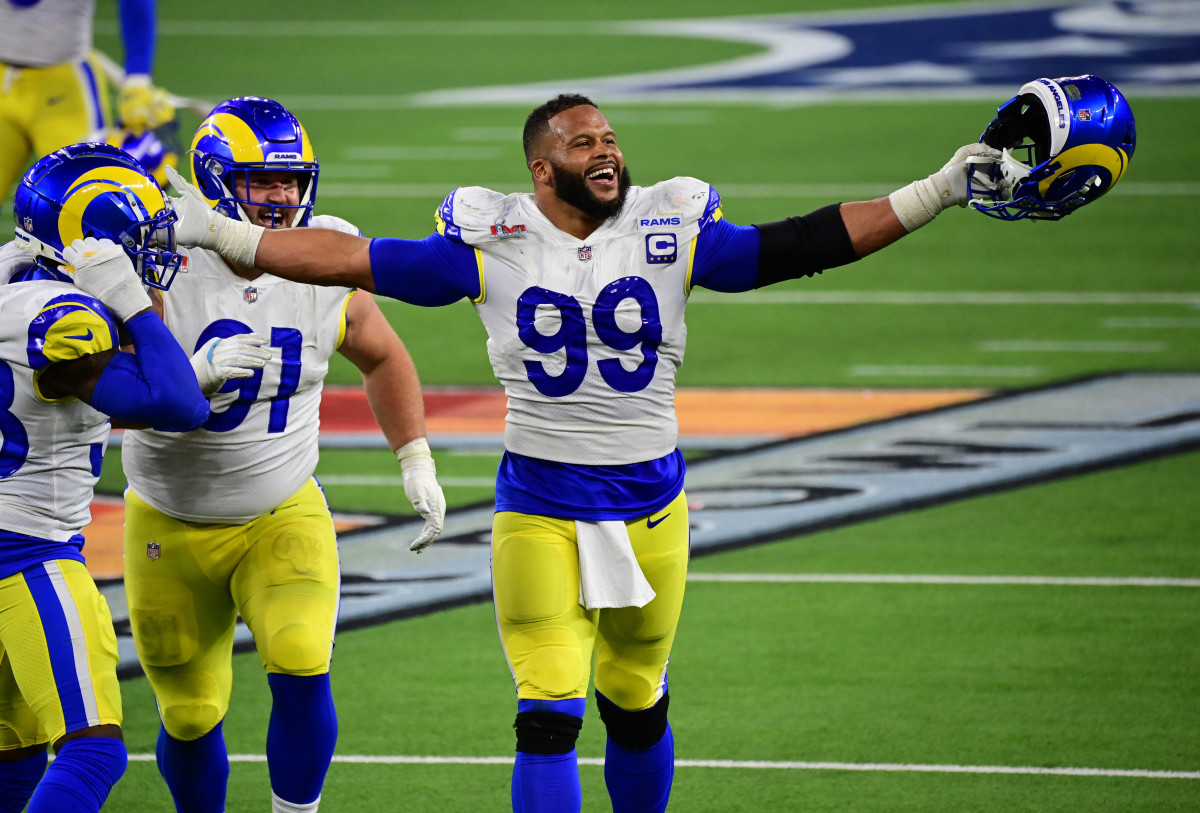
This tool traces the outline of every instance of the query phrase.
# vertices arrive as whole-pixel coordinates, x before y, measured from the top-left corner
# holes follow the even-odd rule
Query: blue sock
[[[105,802],[113,785],[124,773],[127,763],[127,752],[122,740],[109,737],[84,737],[65,742],[57,751],[55,760],[47,769],[29,803],[28,813],[97,813]]]
[[[329,675],[299,676],[270,673],[268,679],[273,697],[266,747],[272,792],[282,800],[297,805],[310,804],[320,796],[324,780],[334,752],[338,731],[336,714],[330,688]]]
[[[548,755],[517,752],[512,783],[512,801],[514,813],[568,813],[581,810],[581,791],[576,751],[572,750],[568,754]]]
[[[611,798],[613,813],[661,813],[666,810],[672,784],[674,763],[674,746],[672,732],[668,722],[664,736],[655,744],[645,751],[635,752],[615,744],[610,737],[607,743],[604,772],[606,785]]]
[[[178,813],[224,813],[229,771],[229,763],[222,732],[222,721],[218,723],[214,728],[196,740],[186,741],[172,738],[164,728],[160,728],[156,751],[158,767],[170,791]]]
[[[564,754],[546,754],[517,751],[511,785],[511,798],[514,813],[576,813],[581,810],[582,799],[576,749]],[[581,698],[562,700],[518,700],[518,712],[553,713],[568,715],[582,719],[586,706],[586,700]]]
[[[21,813],[46,770],[48,755],[44,749],[41,753],[17,762],[0,762],[0,813]]]

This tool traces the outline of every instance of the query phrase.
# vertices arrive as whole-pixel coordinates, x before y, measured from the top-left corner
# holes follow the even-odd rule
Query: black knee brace
[[[518,712],[514,726],[517,733],[517,751],[526,753],[559,755],[568,753],[575,748],[576,741],[582,725],[582,719],[571,715],[554,712]]]
[[[665,692],[659,701],[649,709],[633,712],[623,710],[602,695],[598,691],[596,695],[598,708],[610,738],[617,745],[630,751],[639,752],[647,750],[659,742],[666,732],[669,697]]]

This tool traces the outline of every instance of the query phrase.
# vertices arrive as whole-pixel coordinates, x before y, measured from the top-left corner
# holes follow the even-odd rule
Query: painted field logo
[[[677,259],[677,243],[675,234],[651,234],[646,236],[646,263],[651,264],[671,264]]]
[[[688,466],[687,489],[691,510],[691,548],[694,555],[759,544],[1016,487],[1200,448],[1200,373],[1113,375],[1004,395],[831,432],[773,442],[726,453]],[[444,532],[428,556],[398,559],[393,552],[416,536],[422,523],[417,520],[342,536],[339,548],[342,582],[339,628],[348,629],[491,597],[490,546],[493,506],[489,504],[448,512]],[[123,676],[137,673],[138,667],[120,582],[101,587],[113,607]],[[240,623],[234,640],[239,652],[254,647],[249,631]]]

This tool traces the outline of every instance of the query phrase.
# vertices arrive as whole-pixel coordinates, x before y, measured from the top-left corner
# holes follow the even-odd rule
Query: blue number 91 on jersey
[[[1003,152],[997,171],[1005,176],[1001,187],[1007,194],[972,189],[972,207],[990,216],[1009,221],[1027,219],[1058,220],[1104,195],[1123,177],[1134,151],[1136,140],[1135,121],[1127,100],[1115,86],[1093,75],[1049,79],[1041,78],[1025,84],[1016,96],[1002,106],[979,140]]]
[[[646,263],[651,264],[669,264],[675,262],[677,258],[677,242],[674,234],[668,233],[664,234],[649,234],[646,238]]]

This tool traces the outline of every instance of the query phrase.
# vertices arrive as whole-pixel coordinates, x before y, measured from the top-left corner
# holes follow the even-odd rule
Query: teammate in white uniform
[[[318,410],[330,356],[339,351],[360,369],[372,411],[401,463],[407,493],[427,523],[412,549],[419,551],[440,533],[445,507],[425,435],[423,403],[413,362],[370,294],[347,287],[317,287],[283,280],[197,248],[188,253],[188,272],[163,298],[164,320],[177,341],[206,361],[196,368],[203,389],[212,396],[213,414],[198,430],[183,434],[141,431],[126,433],[122,457],[128,480],[125,533],[126,584],[134,641],[160,710],[159,767],[179,811],[223,812],[229,767],[221,730],[231,691],[233,635],[239,613],[252,632],[274,697],[266,745],[274,811],[316,811],[338,731],[328,676],[338,606],[339,572],[333,520],[313,475],[318,459]],[[245,221],[269,228],[319,226],[358,236],[356,227],[338,218],[312,215],[319,169],[302,125],[276,101],[243,96],[218,105],[200,126],[192,142],[192,168],[211,205]],[[211,374],[218,369],[240,369],[243,377],[227,382]]]
[[[6,0],[0,3],[0,203],[4,202],[17,178],[32,157],[44,155],[62,146],[86,140],[102,141],[111,127],[108,86],[101,64],[92,52],[94,0]],[[118,118],[132,134],[139,135],[172,119],[173,110],[164,91],[153,86],[150,78],[154,55],[156,20],[155,0],[120,0],[120,24],[124,54],[124,77],[118,98]]]
[[[109,436],[109,416],[167,431],[193,430],[210,414],[188,360],[154,313],[131,259],[151,284],[169,284],[169,268],[180,260],[172,251],[172,223],[161,190],[133,159],[108,145],[82,143],[41,158],[22,180],[16,196],[17,240],[0,246],[0,785],[0,810],[65,813],[98,810],[125,769],[126,753],[121,738],[121,702],[116,675],[117,649],[110,613],[84,565],[82,528],[90,521],[89,507]],[[119,329],[128,333],[137,353],[120,353]],[[53,743],[58,756],[47,771],[47,743]]]
[[[614,811],[660,811],[667,807],[675,753],[667,715],[666,664],[678,620],[686,578],[689,524],[673,401],[675,374],[685,352],[684,305],[694,285],[733,293],[852,262],[902,237],[951,205],[967,205],[967,177],[979,162],[990,164],[1000,153],[980,144],[964,146],[940,172],[878,200],[829,206],[802,217],[751,227],[734,226],[722,219],[718,194],[702,181],[681,177],[645,188],[633,187],[611,127],[591,100],[564,94],[532,111],[525,125],[524,144],[535,192],[507,196],[479,188],[456,189],[438,209],[438,233],[419,241],[357,238],[329,231],[269,232],[213,216],[193,188],[178,202],[182,242],[216,247],[223,255],[285,277],[325,285],[352,284],[418,305],[438,306],[470,298],[487,328],[489,358],[508,395],[506,450],[498,475],[493,543],[494,597],[500,632],[517,687],[517,755],[511,792],[514,811],[578,811],[581,804],[575,748],[594,656],[597,703],[609,735],[604,772]]]

